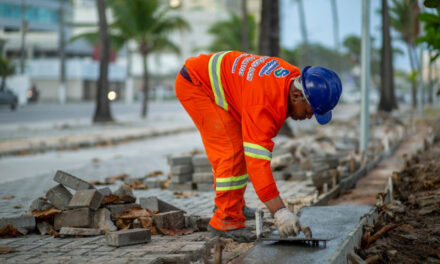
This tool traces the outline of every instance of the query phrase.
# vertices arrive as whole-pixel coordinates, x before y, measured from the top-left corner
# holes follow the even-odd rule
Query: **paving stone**
[[[185,165],[192,164],[192,156],[188,156],[190,155],[186,156],[179,156],[169,157],[167,161],[170,166],[181,165]]]
[[[136,200],[136,198],[133,193],[131,189],[125,185],[122,185],[113,193],[120,198],[118,199],[127,203],[134,203]]]
[[[143,182],[144,185],[146,185],[151,188],[161,188],[162,185],[163,187],[164,182],[168,179],[167,176],[163,175],[159,175],[159,176],[150,177],[146,177]]]
[[[98,190],[104,197],[112,194],[112,192],[110,188],[109,187],[105,187],[105,188],[98,189]]]
[[[214,191],[213,183],[197,183],[197,190],[200,191],[206,192],[213,191]]]
[[[127,209],[134,207],[138,207],[141,205],[134,203],[128,203],[126,204],[111,204],[105,205],[105,209],[106,208],[110,211],[111,215],[111,217],[114,217],[121,214]]]
[[[62,184],[58,184],[58,185],[50,189],[46,194],[46,198],[58,209],[63,210],[68,209],[68,206],[70,201],[72,197],[72,195]]]
[[[168,228],[173,227],[180,229],[184,228],[185,224],[184,212],[182,211],[169,211],[171,212],[166,212],[153,215],[153,223],[154,223],[156,227],[168,229]]]
[[[87,207],[96,210],[100,207],[103,196],[98,190],[94,189],[87,189],[85,190],[78,190],[73,196],[69,203],[69,207],[72,208],[78,208]]]
[[[84,228],[66,227],[62,227],[60,230],[59,235],[62,236],[96,236],[101,235],[103,234],[103,230],[92,228]]]
[[[193,168],[192,164],[187,164],[189,165],[177,165],[171,166],[171,167],[170,171],[172,175],[179,175],[191,173],[193,172]]]
[[[48,209],[52,207],[53,205],[44,199],[40,197],[40,198],[35,199],[31,204],[29,211],[31,212],[35,210],[36,211],[43,211]]]
[[[182,183],[191,182],[192,180],[192,173],[188,173],[186,174],[176,175],[172,175],[171,178],[171,182],[174,183]]]
[[[34,217],[30,215],[23,215],[18,217],[0,218],[0,227],[6,226],[10,224],[16,228],[22,228],[26,229],[30,231],[34,230],[36,226],[36,222]]]
[[[197,173],[212,173],[212,166],[210,165],[206,166],[194,166],[194,172]]]
[[[77,209],[65,211],[56,215],[55,214],[54,223],[54,229],[57,230],[61,229],[61,227],[90,227],[92,224],[93,217],[92,215],[92,211],[88,208],[81,208]]]
[[[207,156],[205,155],[207,154],[197,154],[193,156],[192,160],[192,164],[195,166],[206,166],[211,165]]]
[[[55,181],[63,185],[71,188],[75,190],[88,189],[94,189],[95,187],[91,184],[81,179],[63,171],[59,170],[55,173],[54,180]]]
[[[178,191],[188,191],[196,189],[192,182],[179,183],[171,182],[169,186],[170,191],[171,190]]]
[[[203,217],[196,215],[188,215],[190,216],[185,216],[185,227],[188,228],[196,228],[200,231],[207,231],[207,227],[211,218],[209,217]]]
[[[192,177],[192,181],[196,183],[214,183],[214,177],[212,171],[210,172],[206,172],[194,173]]]
[[[130,229],[128,230],[123,230],[111,232],[107,233],[105,237],[106,239],[107,245],[118,247],[123,246],[138,244],[142,243],[146,243],[151,241],[151,231],[147,229]]]
[[[41,222],[37,223],[37,228],[42,236],[43,235],[49,234],[50,230],[50,224],[46,222]]]
[[[106,232],[112,231],[116,231],[118,227],[116,227],[111,219],[111,212],[106,208],[100,208],[94,213],[93,220],[93,226],[100,229],[105,231]]]
[[[140,197],[140,205],[142,208],[146,208],[152,211],[166,212],[173,211],[184,211],[179,208],[160,199],[155,196],[152,196],[148,197]]]

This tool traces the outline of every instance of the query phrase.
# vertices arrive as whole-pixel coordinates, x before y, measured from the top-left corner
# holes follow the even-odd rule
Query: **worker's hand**
[[[282,208],[277,211],[274,215],[275,219],[275,224],[279,232],[281,237],[286,237],[291,235],[294,236],[298,235],[301,229],[300,223],[298,217],[287,209],[288,208]]]

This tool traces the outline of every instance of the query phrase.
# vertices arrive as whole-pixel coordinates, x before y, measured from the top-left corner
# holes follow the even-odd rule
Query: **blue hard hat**
[[[308,66],[303,69],[301,76],[304,93],[314,113],[315,117],[319,124],[323,125],[328,123],[332,118],[332,114],[331,110],[337,105],[342,91],[342,85],[340,79],[336,73],[323,67],[315,66]]]

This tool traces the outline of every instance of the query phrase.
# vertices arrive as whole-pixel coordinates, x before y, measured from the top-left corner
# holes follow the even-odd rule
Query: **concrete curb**
[[[21,155],[25,154],[26,155],[40,153],[50,151],[72,150],[88,148],[99,146],[105,146],[111,144],[113,145],[130,142],[132,141],[143,140],[156,137],[176,134],[180,133],[196,131],[196,128],[193,126],[189,126],[185,127],[167,129],[162,131],[158,130],[154,130],[143,133],[112,137],[104,138],[94,138],[81,140],[77,142],[58,142],[54,144],[47,145],[44,141],[37,146],[31,146],[15,148],[3,151],[0,151],[0,157]]]

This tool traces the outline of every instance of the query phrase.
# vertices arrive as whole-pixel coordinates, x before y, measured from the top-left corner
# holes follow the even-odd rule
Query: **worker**
[[[299,218],[285,207],[274,180],[270,166],[274,144],[272,140],[276,135],[287,118],[291,117],[295,120],[309,119],[314,115],[318,123],[324,125],[332,119],[332,110],[338,102],[342,91],[341,81],[335,72],[322,67],[305,67],[302,72],[296,67],[279,58],[255,55],[236,51],[228,51],[211,54],[205,54],[187,59],[176,78],[175,85],[176,96],[192,119],[199,131],[209,160],[213,168],[215,196],[215,210],[207,229],[214,234],[241,242],[248,242],[255,239],[255,235],[245,228],[245,221],[254,215],[255,210],[246,206],[244,195],[249,178],[259,198],[274,216],[276,226],[281,236],[297,235],[300,230]]]

